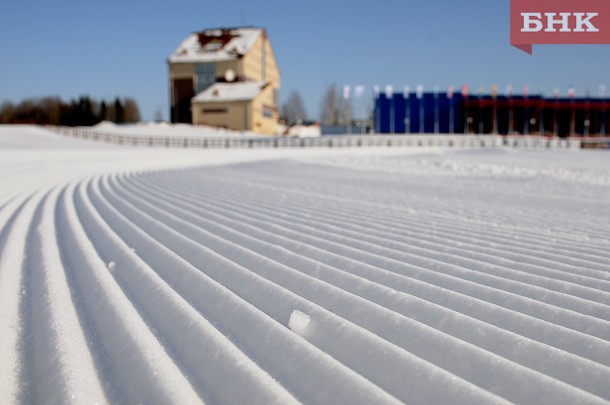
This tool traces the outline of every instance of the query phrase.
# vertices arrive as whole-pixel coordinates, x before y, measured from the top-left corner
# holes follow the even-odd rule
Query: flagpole
[[[454,90],[452,85],[450,85],[447,92],[447,96],[449,100],[450,105],[449,116],[449,132],[452,134],[456,133],[455,132],[454,124],[455,104],[453,98],[453,92]]]
[[[374,131],[377,133],[381,133],[381,112],[380,114],[381,106],[380,91],[381,91],[379,86],[375,85],[373,88],[374,98],[375,100],[375,104],[379,103],[379,108],[375,108],[376,113],[374,119],[375,117],[375,127]]]
[[[394,90],[392,85],[387,85],[385,88],[385,95],[388,100],[389,100],[390,106],[390,132],[392,135],[395,131],[394,114],[395,116],[394,107]]]
[[[529,86],[526,84],[523,89],[523,93],[525,109],[524,110],[524,135],[529,135],[530,129],[530,124],[529,119],[530,121],[529,112],[529,98],[528,100],[529,92]]]
[[[462,88],[461,92],[463,97],[464,105],[464,134],[470,134],[470,130],[471,118],[468,113],[468,105],[467,105],[469,90],[468,85],[463,85]]]
[[[498,92],[498,87],[495,83],[493,86],[492,84],[492,121],[493,119],[492,126],[492,134],[496,134],[498,133],[497,122],[497,107],[496,103]]]
[[[435,123],[434,128],[435,134],[438,134],[440,130],[440,120],[439,93],[439,87],[435,85],[434,90],[434,110],[435,108],[434,115]]]
[[[512,93],[512,89],[513,91],[512,85],[509,84],[507,87],[508,108],[509,110],[509,122],[508,135],[513,135],[514,129],[514,121],[513,110]]]
[[[350,111],[350,96],[351,88],[349,85],[345,85],[343,89],[343,97],[345,101],[345,111],[346,125],[347,135],[351,134],[352,130],[351,116]]]
[[[423,134],[425,130],[424,121],[424,115],[423,94],[423,84],[422,86],[421,84],[417,86],[417,97],[419,101],[418,103],[419,105],[419,134]]]
[[[539,115],[539,131],[541,136],[544,136],[545,134],[544,112],[544,108],[545,104],[544,103],[546,99],[545,98],[545,89],[544,86],[541,90],[542,99],[543,103],[541,103],[542,107],[540,110]]]
[[[410,113],[411,115],[410,106],[410,88],[407,84],[405,87],[403,91],[403,95],[405,99],[405,133],[408,134],[411,132],[410,127]]]
[[[571,137],[575,135],[575,107],[574,102],[575,90],[573,86],[570,86],[568,90],[568,97],[570,98],[571,114],[570,129],[570,133],[567,137]]]
[[[479,124],[479,129],[478,134],[483,136],[484,132],[483,111],[482,107],[483,103],[484,92],[484,88],[481,86],[479,89],[478,105]]]
[[[585,117],[584,121],[583,136],[587,138],[590,134],[590,89],[588,85],[585,90]]]
[[[600,85],[600,96],[602,105],[601,110],[601,116],[600,135],[601,137],[605,137],[606,133],[606,114],[605,107],[606,99],[605,95],[606,91],[606,86],[607,85],[604,84]]]

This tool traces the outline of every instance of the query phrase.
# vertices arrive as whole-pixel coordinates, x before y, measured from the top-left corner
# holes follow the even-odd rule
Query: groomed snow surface
[[[342,403],[608,403],[610,394],[610,156],[607,152],[564,151],[415,149],[303,150],[176,150],[108,147],[59,137],[34,127],[0,127],[0,403]]]

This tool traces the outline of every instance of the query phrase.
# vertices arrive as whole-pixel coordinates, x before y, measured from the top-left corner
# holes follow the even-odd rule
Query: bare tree
[[[345,124],[348,119],[353,116],[352,111],[352,106],[350,100],[343,99],[343,95],[336,83],[329,84],[324,93],[321,103],[320,119],[323,124],[331,125],[335,126]]]
[[[305,106],[302,98],[300,94],[297,90],[292,90],[287,100],[283,105],[281,114],[284,121],[289,125],[294,125],[307,120],[307,114]]]
[[[137,103],[134,99],[130,98],[126,98],[124,102],[124,117],[126,122],[139,122],[141,119],[139,109]]]

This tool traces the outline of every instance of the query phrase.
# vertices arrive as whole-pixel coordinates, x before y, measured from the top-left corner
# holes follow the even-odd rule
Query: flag
[[[387,85],[385,88],[385,94],[388,99],[393,97],[394,90],[392,85]]]
[[[356,85],[354,89],[354,96],[359,99],[362,98],[365,92],[365,88],[366,89],[364,85]]]
[[[552,94],[554,98],[559,98],[560,96],[560,89],[556,87],[555,89],[554,87]]]
[[[343,89],[343,97],[346,101],[347,100],[350,98],[351,89],[349,85],[345,85]]]
[[[469,93],[469,86],[467,85],[463,85],[461,91],[462,96],[464,97],[468,97]]]

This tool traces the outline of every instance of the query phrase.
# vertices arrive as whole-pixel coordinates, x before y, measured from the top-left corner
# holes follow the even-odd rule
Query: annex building
[[[190,34],[171,55],[168,60],[170,91],[171,123],[191,123],[195,125],[206,125],[242,131],[247,130],[263,134],[276,134],[279,118],[279,93],[281,81],[280,74],[268,36],[264,29],[251,27],[210,29]]]
[[[548,98],[541,95],[513,96],[472,94],[424,93],[419,94],[411,92],[407,94],[399,93],[386,94],[380,93],[375,96],[374,127],[375,132],[383,134],[434,133],[490,134],[511,135],[522,134],[567,137],[607,136],[610,131],[610,99],[604,97],[564,98],[556,97]]]

